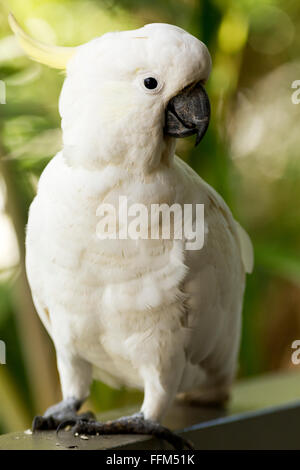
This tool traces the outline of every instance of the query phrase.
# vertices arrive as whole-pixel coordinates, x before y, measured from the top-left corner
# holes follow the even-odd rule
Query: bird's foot
[[[95,420],[95,415],[91,412],[83,413],[78,415],[77,412],[83,402],[74,398],[70,398],[50,407],[43,416],[36,416],[33,421],[32,426],[33,432],[41,430],[56,430],[59,426],[67,421],[74,421],[79,420],[83,422],[90,420]]]
[[[71,432],[75,435],[99,435],[122,434],[137,434],[152,435],[169,443],[177,450],[182,450],[185,448],[193,450],[192,444],[187,440],[174,433],[167,428],[156,422],[144,419],[143,413],[138,413],[131,416],[123,417],[116,420],[105,422],[100,422],[93,420],[87,420],[81,419],[79,415],[74,419],[69,419],[59,425],[57,431],[68,426],[72,426]]]

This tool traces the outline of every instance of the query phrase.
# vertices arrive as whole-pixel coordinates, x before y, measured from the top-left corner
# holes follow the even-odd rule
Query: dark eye
[[[144,85],[147,89],[152,90],[156,88],[157,88],[158,84],[157,80],[153,77],[148,77],[144,79]]]

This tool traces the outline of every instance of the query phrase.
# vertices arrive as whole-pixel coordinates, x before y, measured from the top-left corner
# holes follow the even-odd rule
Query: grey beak
[[[181,92],[170,100],[165,111],[165,121],[164,134],[170,136],[178,138],[197,134],[196,143],[196,147],[204,136],[208,127],[210,118],[210,104],[209,99],[203,86],[200,82],[193,86],[186,88]]]

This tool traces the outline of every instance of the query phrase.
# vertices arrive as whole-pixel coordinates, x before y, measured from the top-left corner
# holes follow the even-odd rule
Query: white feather
[[[250,268],[250,249],[239,229],[224,201],[189,167],[174,155],[175,140],[163,136],[164,108],[169,99],[188,84],[208,77],[211,65],[209,54],[204,44],[179,28],[168,25],[149,25],[137,31],[108,34],[79,48],[70,62],[60,102],[64,142],[63,150],[48,165],[41,177],[37,195],[30,209],[26,242],[27,252],[26,262],[28,277],[37,309],[55,343],[64,398],[73,395],[81,399],[88,394],[92,367],[94,376],[114,386],[126,385],[146,390],[142,411],[147,418],[160,419],[176,394],[211,382],[229,384],[235,372],[240,334],[241,312],[246,270]],[[97,209],[101,203],[110,203],[116,206],[119,196],[126,196],[130,203],[142,203],[149,207],[152,203],[205,204],[206,237],[202,251],[185,251],[184,240],[100,240],[96,235]],[[161,93],[151,95],[144,93],[138,84],[140,72],[152,71],[164,81]]]

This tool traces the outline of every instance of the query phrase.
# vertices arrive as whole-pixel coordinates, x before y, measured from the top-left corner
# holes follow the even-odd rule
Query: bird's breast
[[[117,224],[118,228],[118,202],[120,196],[128,198],[128,205],[137,201],[149,207],[149,201],[172,202],[174,192],[161,175],[155,181],[139,182],[116,170],[96,175],[89,172],[74,172],[62,163],[61,158],[55,157],[41,178],[38,194],[30,210],[27,235],[27,270],[30,283],[34,290],[39,290],[47,304],[57,303],[69,311],[71,315],[88,316],[90,312],[97,317],[100,325],[113,324],[112,318],[125,318],[131,314],[131,319],[142,312],[152,313],[162,311],[176,301],[180,295],[180,284],[185,275],[185,270],[182,240],[122,239],[102,239],[97,232],[99,225],[99,208],[104,203],[116,208]]]

